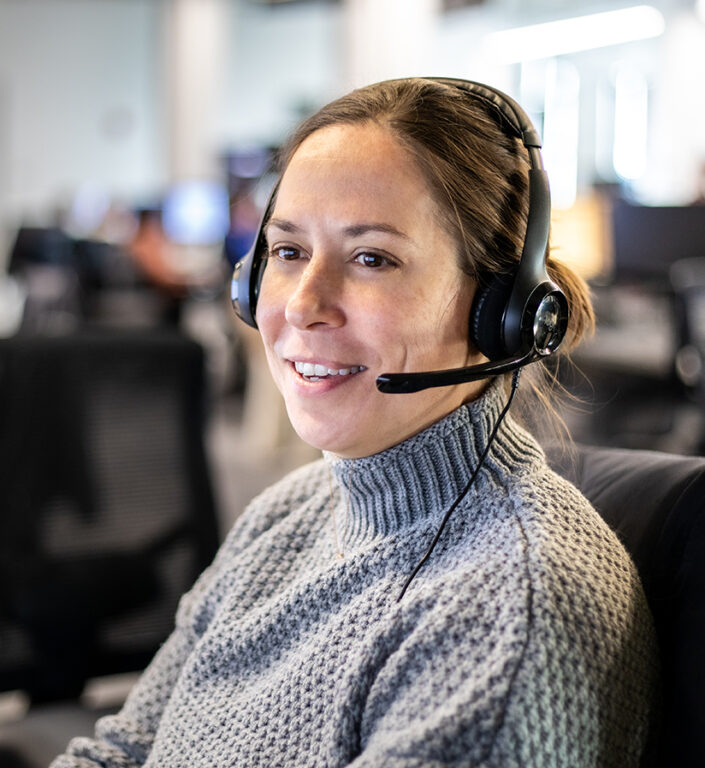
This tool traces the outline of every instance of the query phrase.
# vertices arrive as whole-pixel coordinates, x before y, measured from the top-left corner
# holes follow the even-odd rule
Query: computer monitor
[[[27,266],[40,265],[51,265],[65,267],[73,267],[73,253],[71,240],[65,232],[57,227],[45,227],[21,226],[17,231],[15,240],[10,252],[9,272],[15,272]]]
[[[687,258],[705,258],[705,205],[679,206],[649,206],[635,205],[622,200],[614,200],[612,212],[613,259],[613,278],[615,282],[647,282],[651,284],[668,284],[670,267],[676,261]]]
[[[229,203],[227,191],[224,185],[206,180],[193,180],[178,183],[171,187],[164,199],[162,207],[162,221],[165,232],[172,242],[184,245],[211,245],[222,242],[229,228]]]

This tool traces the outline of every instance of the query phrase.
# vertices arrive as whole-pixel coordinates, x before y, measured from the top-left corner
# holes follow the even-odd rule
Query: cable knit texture
[[[455,511],[434,552],[399,603],[402,584],[428,546],[438,523],[474,469],[504,402],[502,388],[494,384],[482,399],[463,407],[420,434],[378,455],[351,461],[330,456],[298,470],[257,497],[235,525],[212,565],[182,600],[174,632],[135,687],[120,714],[99,720],[95,739],[74,739],[52,768],[137,766],[266,768],[459,766],[540,767],[637,766],[646,740],[656,674],[652,627],[635,568],[612,532],[578,492],[549,469],[537,443],[508,416],[470,492]],[[332,514],[336,515],[344,557],[337,556]]]

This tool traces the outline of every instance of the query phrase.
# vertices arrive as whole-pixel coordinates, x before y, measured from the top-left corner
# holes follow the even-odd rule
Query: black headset
[[[543,167],[540,137],[523,109],[510,97],[493,87],[471,81],[451,78],[423,78],[458,89],[482,102],[495,114],[505,133],[521,140],[529,154],[529,205],[526,231],[520,259],[511,273],[484,276],[478,287],[471,311],[469,330],[471,340],[490,362],[456,369],[414,373],[383,373],[375,381],[379,390],[388,393],[409,393],[432,387],[464,383],[508,372],[552,354],[561,343],[567,331],[569,309],[566,295],[547,275],[546,258],[551,214],[550,193],[547,175]],[[264,226],[270,214],[277,187],[275,186],[264,212],[252,248],[235,267],[231,287],[232,304],[236,313],[247,325],[257,328],[255,316],[260,286],[266,262],[262,255],[266,248]]]

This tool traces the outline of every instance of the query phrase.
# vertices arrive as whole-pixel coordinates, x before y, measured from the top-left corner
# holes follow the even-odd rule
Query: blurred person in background
[[[190,284],[185,274],[176,269],[169,254],[171,246],[162,225],[161,213],[160,209],[141,209],[138,213],[138,223],[134,234],[127,246],[127,252],[145,280],[158,292],[163,304],[163,319],[167,325],[178,325],[181,318],[183,303],[189,292]]]

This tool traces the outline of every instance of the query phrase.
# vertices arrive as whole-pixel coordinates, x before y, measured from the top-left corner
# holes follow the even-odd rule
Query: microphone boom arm
[[[380,392],[392,394],[413,393],[432,387],[449,386],[483,379],[513,371],[542,357],[533,347],[528,353],[507,359],[454,369],[411,373],[384,373],[377,377],[376,386]]]

